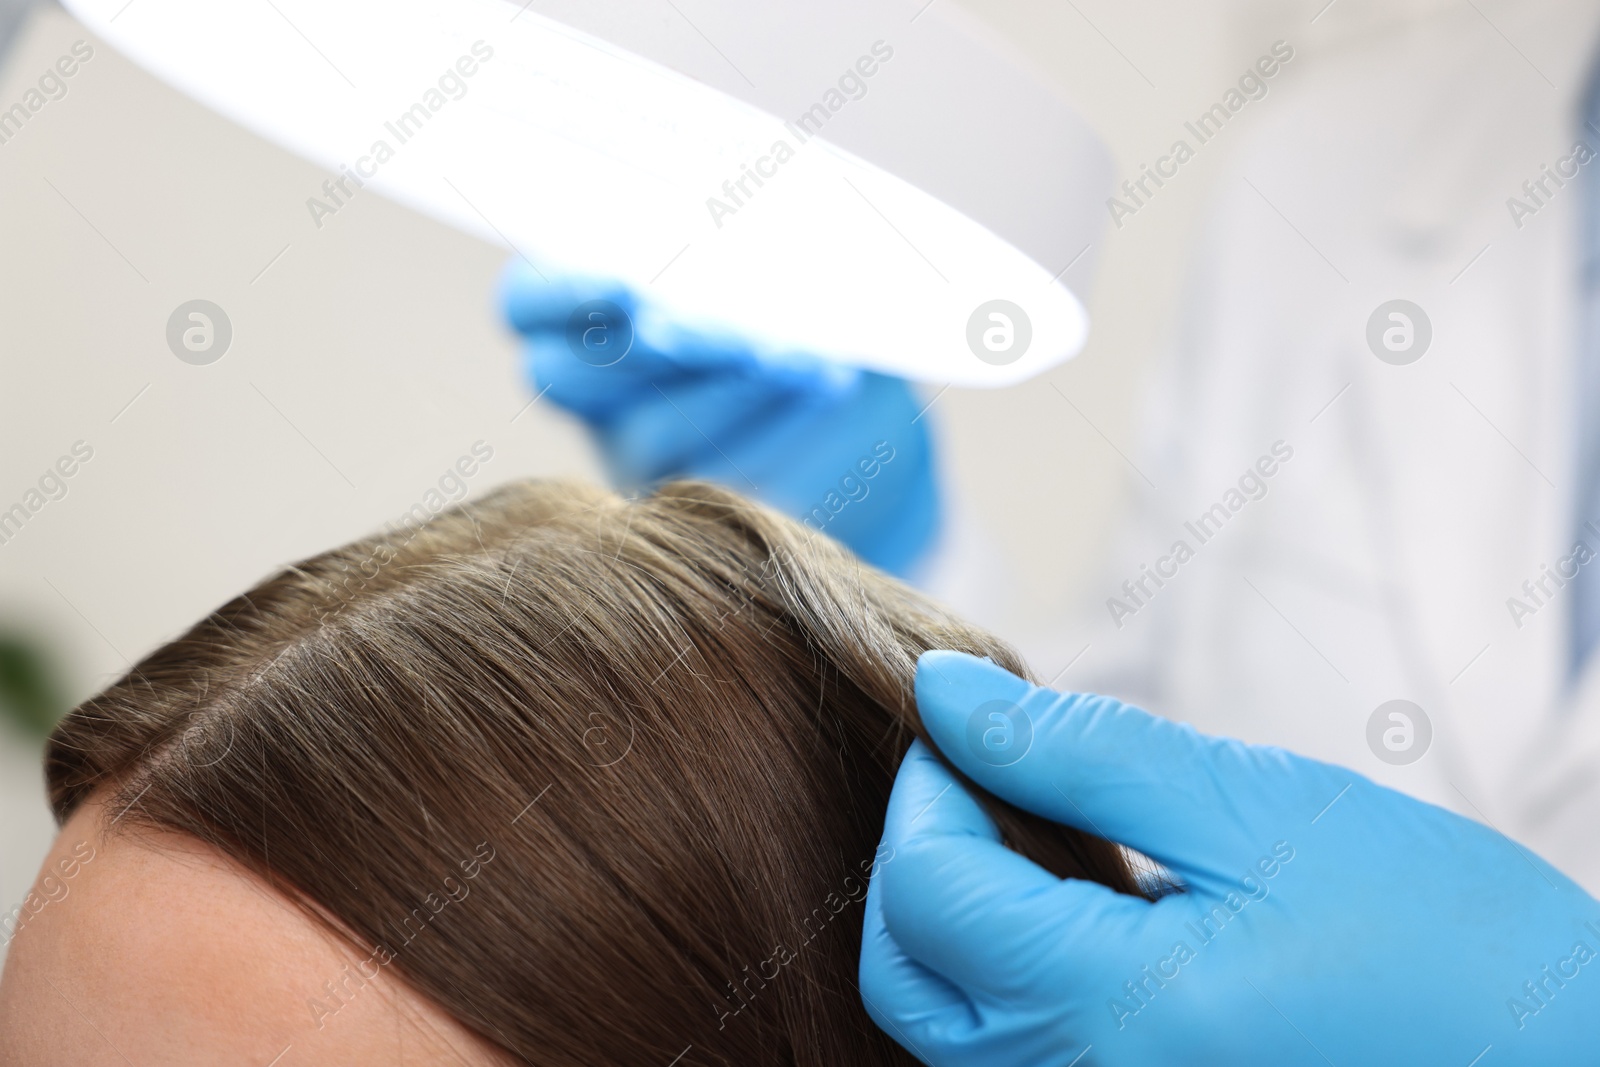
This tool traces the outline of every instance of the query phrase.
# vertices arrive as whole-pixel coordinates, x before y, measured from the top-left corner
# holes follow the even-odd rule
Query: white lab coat
[[[1587,64],[1600,37],[1600,3],[1548,1],[1495,10],[1493,25],[1473,6],[1301,69],[1225,133],[1250,139],[1225,182],[1194,273],[1189,313],[1171,357],[1156,367],[1145,447],[1133,458],[1148,479],[1117,565],[1098,586],[1093,652],[1069,680],[1074,687],[1106,688],[1206,730],[1282,746],[1339,764],[1502,829],[1595,890],[1600,890],[1600,656],[1574,687],[1566,679],[1567,597],[1560,591],[1518,627],[1506,602],[1573,544],[1577,230],[1583,193],[1570,183],[1517,228],[1506,201],[1573,147]],[[1433,322],[1431,349],[1409,367],[1380,363],[1364,340],[1369,313],[1393,297],[1417,302]],[[1415,700],[1434,725],[1431,749],[1411,766],[1388,766],[1368,750],[1367,718],[1390,698]],[[1295,452],[1268,482],[1268,496],[1245,506],[1204,546],[1184,529],[1280,439]],[[1118,629],[1101,603],[1183,537],[1197,552]]]

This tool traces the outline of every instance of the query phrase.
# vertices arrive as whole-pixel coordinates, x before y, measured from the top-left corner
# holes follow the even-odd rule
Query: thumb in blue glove
[[[1098,884],[1056,878],[1001,844],[991,819],[930,748],[915,743],[900,768],[886,818],[882,864],[869,889],[860,973],[862,1001],[876,1022],[926,1064],[957,1067],[1259,1063],[1320,1065],[1523,1064],[1592,1059],[1600,994],[1600,904],[1554,868],[1490,828],[1376,785],[1353,772],[1272,749],[1207,736],[1107,698],[1042,690],[981,659],[932,651],[919,661],[916,698],[926,731],[942,753],[977,785],[1026,810],[1137,849],[1177,875],[1184,890],[1150,900],[1118,894]]]

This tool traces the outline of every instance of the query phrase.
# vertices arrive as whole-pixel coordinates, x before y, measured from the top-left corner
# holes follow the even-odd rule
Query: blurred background
[[[224,600],[280,566],[393,521],[479,438],[496,450],[472,491],[521,475],[600,476],[591,447],[573,420],[531,398],[491,294],[507,255],[373,196],[359,197],[316,232],[306,228],[304,199],[326,176],[318,169],[234,127],[99,45],[68,91],[0,148],[0,508],[17,500],[80,441],[93,455],[0,554],[0,905],[21,901],[54,830],[41,787],[40,740],[48,723]],[[1090,585],[1112,555],[1133,479],[1128,462],[1148,363],[1169,344],[1203,213],[1246,139],[1228,131],[1104,247],[1091,302],[1094,334],[1082,355],[1038,381],[998,392],[950,390],[932,410],[953,493],[988,542],[1009,590],[981,620],[1005,634],[1066,625],[1072,612],[1104,612]],[[1291,40],[1297,54],[1259,110],[1332,57],[1460,4],[1407,0],[960,0],[990,33],[1073,101],[1107,141],[1123,175],[1166,150],[1181,122],[1204,109],[1277,39]],[[0,106],[13,101],[85,32],[57,6],[0,0]],[[226,359],[202,370],[173,360],[163,336],[172,308],[198,297],[226,307],[235,335]],[[1490,18],[1513,4],[1474,0]]]

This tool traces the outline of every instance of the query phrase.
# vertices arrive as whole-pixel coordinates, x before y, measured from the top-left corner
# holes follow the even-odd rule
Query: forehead
[[[29,895],[0,931],[11,943],[0,985],[0,1063],[24,1067],[220,1062],[276,1067],[357,1062],[491,1064],[497,1054],[424,997],[329,933],[269,883],[194,839],[162,832],[104,833],[104,811],[90,802],[65,824]]]

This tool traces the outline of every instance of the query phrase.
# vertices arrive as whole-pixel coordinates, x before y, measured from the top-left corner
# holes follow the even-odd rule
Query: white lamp
[[[800,350],[921,380],[990,387],[1020,381],[1076,353],[1088,331],[1085,307],[1060,276],[1087,277],[1111,171],[1098,141],[1069,108],[963,26],[944,0],[924,8],[891,0],[810,0],[754,5],[731,0],[610,0],[602,13],[589,5],[478,0],[66,0],[72,13],[111,45],[201,103],[328,169],[330,183],[306,202],[306,228],[323,226],[346,199],[375,191],[522,254],[543,271],[616,277],[638,290],[646,302],[699,329],[737,331],[772,353]]]

